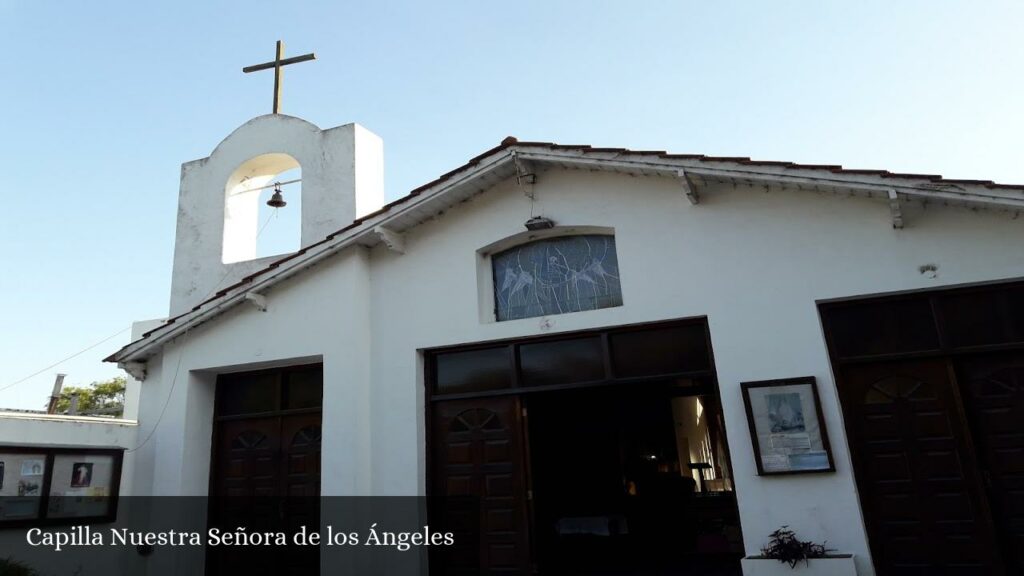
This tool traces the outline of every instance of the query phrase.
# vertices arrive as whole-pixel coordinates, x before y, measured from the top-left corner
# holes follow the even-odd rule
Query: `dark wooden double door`
[[[248,532],[281,532],[291,535],[305,525],[310,531],[320,531],[320,460],[322,443],[320,401],[322,386],[319,366],[231,375],[218,382],[217,417],[215,422],[209,517],[210,526],[231,532],[244,525]],[[319,554],[316,546],[289,546],[208,547],[207,574],[284,574],[307,575],[319,573]]]
[[[984,307],[1000,296],[982,293],[968,299],[954,292],[920,295],[920,314],[910,312],[916,305],[905,300],[883,301],[869,306],[858,321],[834,320],[825,309],[826,330],[853,329],[853,334],[829,335],[859,492],[877,573],[881,574],[1024,574],[1024,352],[1009,341],[1019,337],[1012,309],[996,317],[997,326],[984,326]],[[904,330],[901,336],[882,336],[857,328],[857,323],[885,318],[889,322],[875,322],[875,330]],[[967,324],[974,332],[964,333],[957,317],[969,314],[975,319]],[[896,346],[937,350],[903,350],[879,357]],[[982,307],[981,312],[964,305],[965,301]],[[857,358],[853,352],[871,352]]]

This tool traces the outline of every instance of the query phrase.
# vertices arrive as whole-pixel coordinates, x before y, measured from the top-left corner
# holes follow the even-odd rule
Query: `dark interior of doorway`
[[[531,394],[526,399],[533,538],[538,572],[543,575],[740,574],[739,560],[742,556],[741,533],[716,394],[680,394],[676,388],[649,383],[643,387],[615,386]]]
[[[431,575],[560,575],[738,574],[742,543],[707,319],[699,317],[455,346],[425,351],[426,368],[429,494],[436,497],[431,504],[431,523],[456,535],[454,547],[430,550]]]

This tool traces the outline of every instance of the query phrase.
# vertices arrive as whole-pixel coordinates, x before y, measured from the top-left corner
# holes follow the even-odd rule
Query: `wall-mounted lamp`
[[[526,221],[524,225],[527,230],[534,231],[550,229],[554,227],[555,223],[550,219],[540,216],[533,217]]]

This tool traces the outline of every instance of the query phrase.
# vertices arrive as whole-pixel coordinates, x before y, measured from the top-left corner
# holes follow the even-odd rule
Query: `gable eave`
[[[168,343],[244,301],[249,293],[258,294],[351,246],[373,247],[381,242],[382,232],[402,233],[489,189],[498,183],[517,174],[523,163],[552,168],[595,170],[641,176],[677,178],[682,183],[726,183],[777,186],[843,194],[857,194],[898,203],[901,198],[978,208],[1017,211],[1024,209],[1024,186],[999,184],[980,180],[949,180],[936,175],[902,174],[879,170],[853,170],[834,165],[814,165],[732,158],[669,154],[659,151],[639,151],[530,142],[519,143],[507,138],[501,145],[474,158],[469,162],[315,243],[272,263],[267,267],[220,291],[188,312],[176,317],[105,359],[123,366],[146,361]]]
[[[639,152],[627,150],[602,150],[556,146],[551,148],[530,146],[519,150],[520,158],[539,164],[570,169],[584,169],[617,172],[626,174],[680,178],[686,176],[708,182],[779,186],[797,189],[888,198],[890,190],[905,197],[923,201],[990,209],[1018,211],[1024,208],[1024,185],[1010,185],[981,180],[946,179],[938,175],[894,173],[883,170],[865,170],[847,169],[837,165],[814,166],[784,162],[758,161],[745,158],[716,158],[693,155],[673,155],[660,152]]]
[[[343,229],[333,233],[320,241],[271,263],[265,268],[218,292],[187,312],[175,317],[104,359],[105,362],[115,362],[121,367],[146,361],[155,354],[166,344],[182,336],[192,329],[213,319],[246,300],[248,294],[259,294],[346,249],[354,246],[373,247],[381,242],[380,228],[396,232],[403,232],[486,190],[516,173],[510,151],[503,150],[464,169],[447,174],[433,186],[421,188],[409,195],[387,205],[375,212],[362,217]]]

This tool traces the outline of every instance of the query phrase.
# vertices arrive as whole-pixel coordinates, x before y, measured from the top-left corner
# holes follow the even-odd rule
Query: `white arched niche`
[[[254,157],[240,165],[229,178],[225,187],[224,233],[223,237],[222,262],[228,264],[269,256],[293,252],[299,249],[301,234],[301,181],[281,186],[287,206],[277,209],[266,205],[274,191],[273,183],[301,180],[301,166],[295,158],[285,153],[271,153]]]

